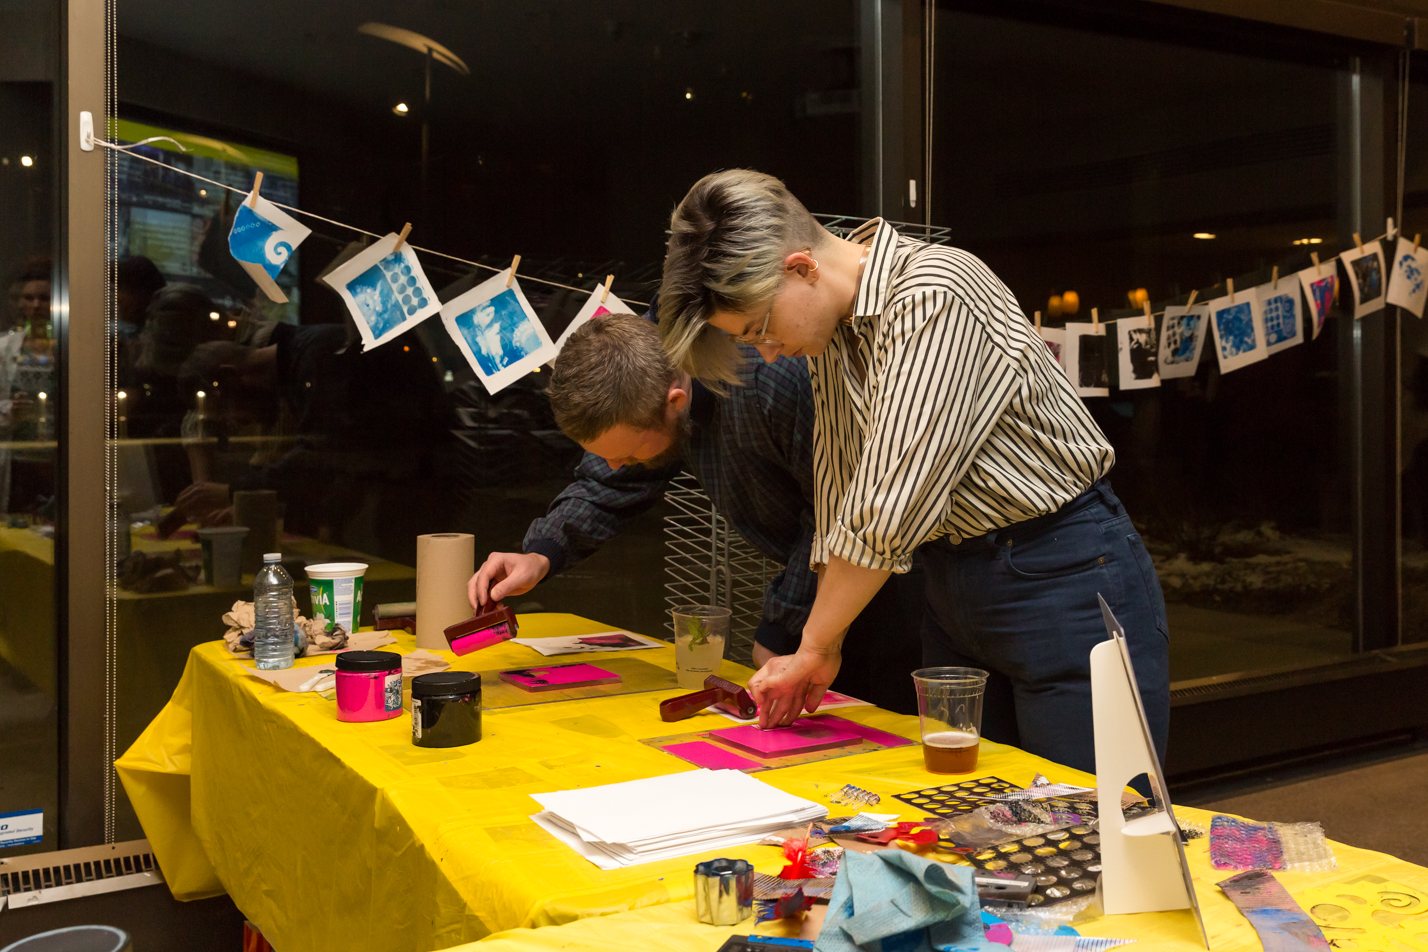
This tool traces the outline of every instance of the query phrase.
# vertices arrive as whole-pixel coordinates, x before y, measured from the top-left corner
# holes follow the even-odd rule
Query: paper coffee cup
[[[353,562],[333,562],[305,566],[309,581],[312,617],[325,619],[327,631],[340,624],[349,634],[356,631],[361,614],[363,580],[368,564]]]
[[[210,586],[232,587],[241,583],[241,559],[244,542],[250,530],[242,526],[199,528],[196,533],[200,541],[205,581]]]

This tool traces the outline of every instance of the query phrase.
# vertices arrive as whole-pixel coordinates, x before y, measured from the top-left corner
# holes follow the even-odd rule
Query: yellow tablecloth
[[[183,900],[226,891],[281,951],[446,948],[503,930],[523,930],[489,938],[493,949],[618,948],[714,949],[731,932],[696,924],[689,911],[693,864],[711,853],[602,873],[527,819],[539,809],[529,793],[604,784],[693,768],[638,740],[727,723],[711,714],[671,726],[658,720],[657,703],[677,690],[486,711],[484,741],[468,748],[440,751],[412,747],[407,718],[361,725],[336,722],[333,705],[313,695],[290,695],[249,676],[215,643],[196,647],[171,702],[116,765],[172,891]],[[759,779],[816,801],[848,782],[882,793],[888,813],[902,806],[888,795],[933,784],[915,746],[763,772]],[[1193,947],[1197,937],[1188,912],[1104,919],[1085,931]],[[1092,783],[1094,778],[1012,749],[984,742],[978,772],[1025,784],[1039,771],[1057,780]],[[1252,948],[1256,943],[1212,884],[1225,876],[1208,868],[1204,839],[1190,845],[1199,891],[1215,933]],[[1387,857],[1339,846],[1341,877],[1359,868],[1427,887],[1426,871]],[[567,614],[522,616],[523,637],[592,633],[608,627]],[[532,649],[506,644],[452,661],[457,668],[475,670],[531,664],[539,657]],[[836,713],[915,738],[917,720],[870,707]],[[752,846],[730,851],[773,873],[783,862],[775,848]],[[637,653],[642,660],[672,668],[672,648]],[[726,661],[723,673],[742,682],[749,670]],[[1290,888],[1310,880],[1305,874],[1284,874]],[[411,650],[409,636],[394,648]]]

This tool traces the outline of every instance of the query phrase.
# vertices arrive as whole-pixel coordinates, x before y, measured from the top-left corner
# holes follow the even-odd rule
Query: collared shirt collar
[[[885,308],[899,236],[896,230],[881,218],[875,218],[863,224],[849,234],[848,239],[860,243],[870,243],[870,249],[855,299],[852,313],[853,325],[856,331],[863,318],[880,315]]]

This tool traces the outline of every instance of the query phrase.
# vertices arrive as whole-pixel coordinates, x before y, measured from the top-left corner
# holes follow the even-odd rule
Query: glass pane
[[[167,699],[191,646],[222,634],[221,616],[237,600],[251,600],[252,562],[237,585],[208,586],[198,576],[198,528],[240,519],[275,533],[308,614],[304,565],[334,559],[366,562],[363,621],[375,603],[413,600],[418,533],[472,532],[478,564],[490,551],[519,551],[527,527],[569,482],[581,452],[553,423],[540,367],[491,394],[436,317],[366,352],[342,299],[319,278],[370,239],[360,232],[305,217],[313,231],[277,273],[287,303],[272,303],[231,255],[228,241],[242,195],[262,171],[262,195],[380,235],[412,222],[411,243],[484,264],[486,268],[419,251],[419,262],[440,301],[447,301],[521,257],[520,288],[554,340],[609,273],[615,293],[640,312],[658,284],[669,211],[699,176],[720,167],[750,166],[782,176],[815,211],[847,215],[858,211],[860,110],[856,5],[850,0],[821,5],[817,19],[790,3],[523,6],[377,4],[365,16],[428,36],[458,58],[433,57],[358,29],[364,20],[297,5],[277,17],[256,17],[238,0],[215,0],[201,10],[160,0],[132,0],[119,7],[120,138],[170,135],[189,150],[155,142],[120,162],[121,271],[134,283],[124,311],[125,505],[137,558],[120,579],[120,749],[125,748]],[[512,602],[517,611],[570,611],[651,635],[664,631],[664,516],[674,510],[661,503],[635,519],[598,553]],[[249,519],[234,510],[263,501],[243,493],[274,492],[275,511]],[[121,806],[120,837],[139,833]]]
[[[1132,35],[938,9],[934,221],[952,226],[952,241],[983,258],[1010,287],[1028,316],[1039,309],[1046,328],[1100,320],[1146,325],[1137,291],[1159,312],[1197,290],[1200,303],[1227,294],[1230,279],[1241,297],[1275,280],[1288,289],[1317,251],[1331,274],[1336,247],[1336,67],[1329,55],[1220,36]],[[1336,311],[1316,337],[1252,365],[1221,374],[1211,337],[1192,376],[1085,400],[1118,453],[1111,479],[1153,556],[1168,604],[1172,681],[1342,657],[1351,651],[1352,597],[1344,385],[1339,372],[1344,313]]]
[[[54,185],[63,166],[56,146],[55,89],[60,4],[44,0],[18,0],[0,9],[0,238],[0,262],[8,291],[0,321],[0,856],[57,849],[58,757],[56,599],[54,560],[56,425],[60,410],[57,386],[58,354],[51,321],[54,254],[60,234]],[[42,830],[30,831],[42,811]]]
[[[1403,514],[1402,540],[1403,642],[1428,642],[1428,323],[1405,310],[1401,314],[1401,378],[1402,384],[1400,465]],[[1405,172],[1404,237],[1414,241],[1428,226],[1428,56],[1414,54],[1410,67],[1411,85],[1409,91]]]

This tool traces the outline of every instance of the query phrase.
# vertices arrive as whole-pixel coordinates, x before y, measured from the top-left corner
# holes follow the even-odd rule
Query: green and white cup
[[[305,570],[309,580],[313,618],[324,618],[328,632],[340,624],[349,634],[356,631],[361,615],[363,580],[368,564],[355,562],[332,562],[305,566]]]

